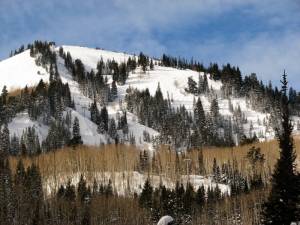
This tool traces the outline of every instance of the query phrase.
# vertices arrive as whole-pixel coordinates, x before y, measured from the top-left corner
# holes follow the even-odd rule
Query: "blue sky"
[[[36,0],[0,0],[0,59],[6,58],[11,50],[17,48],[22,44],[30,43],[37,39],[52,40],[59,44],[65,44],[87,46],[134,53],[141,51],[153,56],[159,56],[163,53],[190,58],[192,57],[204,63],[215,62],[222,64],[229,62],[233,65],[238,65],[244,74],[254,72],[265,81],[271,80],[277,85],[284,68],[288,72],[290,83],[300,91],[300,0],[159,0],[112,0],[108,1],[100,0],[50,0],[46,1]]]

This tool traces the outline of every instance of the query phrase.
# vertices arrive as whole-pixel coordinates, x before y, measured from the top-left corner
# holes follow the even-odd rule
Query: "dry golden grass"
[[[9,89],[8,93],[8,97],[13,97],[21,95],[22,91],[24,91],[24,88],[12,88],[10,89]],[[30,93],[35,87],[33,86],[29,86],[28,89]]]
[[[203,150],[203,154],[205,161],[205,166],[209,168],[212,166],[212,162],[215,157],[217,161],[220,164],[224,162],[236,160],[238,164],[238,168],[242,171],[246,169],[249,166],[246,157],[247,153],[252,146],[258,147],[261,149],[261,153],[265,155],[265,169],[272,170],[279,156],[279,148],[277,140],[271,140],[273,141],[262,142],[249,145],[239,146],[231,148],[209,148]],[[300,140],[297,136],[294,140],[295,151],[298,156],[296,162],[300,161]],[[300,164],[298,162],[298,167],[299,169]]]
[[[240,171],[246,176],[250,175],[252,172],[251,166],[246,157],[247,153],[252,146],[258,147],[261,149],[261,153],[265,155],[265,161],[261,172],[265,179],[268,179],[279,156],[279,149],[277,140],[273,140],[271,141],[261,142],[248,145],[224,148],[216,147],[205,148],[202,150],[203,158],[203,164],[206,174],[211,174],[213,165],[214,157],[216,160],[218,165],[220,166],[224,163],[228,163],[228,162],[232,165],[235,163],[236,168]],[[169,150],[167,146],[162,146],[160,150],[157,152],[156,157],[162,173],[169,173],[171,177],[176,176],[176,164],[179,169],[181,174],[186,174],[187,168],[187,164],[188,162],[189,174],[199,174],[199,156],[202,152],[198,150],[192,150],[186,153],[179,155],[177,162],[176,161],[176,156],[174,152]],[[298,170],[300,169],[300,141],[299,137],[295,137],[294,140],[295,151],[298,157],[297,156],[296,162]]]
[[[265,180],[268,180],[279,155],[279,151],[278,144],[276,140],[265,142],[230,148],[206,148],[201,151],[197,150],[193,150],[188,152],[176,155],[174,151],[170,150],[167,146],[162,146],[159,150],[155,152],[155,160],[149,158],[149,166],[145,173],[161,175],[165,175],[172,179],[176,180],[180,175],[191,174],[199,174],[203,175],[212,173],[213,160],[216,158],[217,164],[221,165],[228,162],[232,165],[235,160],[236,168],[246,176],[252,173],[250,165],[246,158],[246,154],[252,146],[260,147],[262,154],[264,154],[266,160],[261,171]],[[100,147],[81,146],[76,149],[67,148],[33,157],[22,157],[25,167],[28,167],[32,162],[39,166],[42,176],[45,178],[59,174],[68,174],[83,173],[87,176],[92,176],[96,173],[105,172],[137,171],[140,167],[140,150],[133,146],[123,145],[104,145]],[[294,138],[295,149],[298,156],[297,160],[299,163],[300,155],[300,139]],[[11,157],[10,160],[12,169],[15,170],[19,157]],[[203,165],[205,173],[200,173],[200,167],[199,158],[203,154]]]
[[[39,166],[41,173],[44,178],[61,173],[71,174],[79,172],[80,173],[100,172],[109,171],[113,172],[124,171],[134,171],[137,165],[139,154],[139,150],[132,146],[122,145],[105,145],[101,147],[95,147],[81,146],[75,149],[70,148],[66,148],[52,152],[33,157],[22,157],[25,168],[34,163]],[[19,157],[10,157],[10,164],[13,170],[15,170]]]

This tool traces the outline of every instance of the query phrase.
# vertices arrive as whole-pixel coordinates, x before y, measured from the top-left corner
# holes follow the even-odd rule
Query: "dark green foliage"
[[[15,50],[10,52],[9,57],[11,57],[21,53],[25,51],[26,50],[31,48],[31,45],[28,45],[26,49],[24,45],[22,45],[17,49]]]
[[[111,85],[111,100],[113,100],[117,98],[118,94],[117,86],[115,81],[113,81]],[[122,82],[123,84],[126,82]]]
[[[6,155],[10,154],[9,153],[10,147],[10,135],[7,123],[6,122],[1,130],[0,128],[0,151]]]
[[[12,224],[13,222],[14,217],[15,213],[15,199],[14,201],[15,196],[13,188],[12,178],[11,171],[10,171],[8,159],[1,152],[0,157],[0,224],[2,225],[8,224]]]
[[[147,68],[147,67],[149,64],[149,58],[146,56],[141,52],[139,55],[138,60],[138,65],[142,67],[142,71],[145,72],[146,72]]]
[[[101,110],[100,115],[100,119],[99,123],[98,128],[99,133],[104,133],[108,131],[108,123],[109,121],[108,112],[106,108],[107,107],[103,107]]]
[[[152,201],[153,187],[152,187],[149,179],[148,178],[145,182],[142,192],[139,199],[139,203],[141,206],[142,207],[149,209],[151,209],[152,205]]]
[[[278,224],[287,225],[299,220],[299,209],[296,207],[299,203],[300,192],[299,179],[296,173],[296,169],[295,164],[296,154],[295,154],[292,136],[292,125],[290,119],[290,114],[288,105],[287,88],[287,82],[286,75],[284,72],[282,79],[281,116],[281,122],[282,130],[277,129],[277,134],[280,150],[280,156],[276,164],[272,177],[272,188],[268,199],[264,206],[263,219],[263,224]]]
[[[195,196],[195,200],[196,204],[200,207],[202,207],[205,202],[205,191],[204,186],[199,186],[198,190],[197,191]]]
[[[188,80],[188,89],[187,87],[186,91],[193,94],[197,94],[198,92],[197,83],[191,78],[193,77],[189,77]]]
[[[198,131],[200,135],[200,141],[201,145],[204,145],[206,142],[207,144],[207,138],[208,129],[207,125],[206,116],[203,108],[202,103],[200,98],[199,97],[194,108],[194,119],[196,128]]]
[[[44,150],[47,151],[53,150],[61,148],[69,143],[71,136],[70,132],[67,126],[64,121],[62,122],[56,122],[54,121],[50,123],[50,125],[47,137],[46,138],[42,145]]]
[[[45,67],[52,64],[56,64],[56,53],[52,49],[55,43],[51,42],[49,42],[35,41],[33,45],[31,46],[30,47],[30,56],[36,58],[36,64]]]
[[[97,105],[95,98],[93,103],[92,103],[90,107],[91,121],[97,124],[99,123],[100,117],[100,113],[97,106]]]
[[[72,138],[69,143],[69,145],[73,146],[74,147],[78,145],[83,144],[83,142],[81,138],[80,128],[79,121],[79,120],[76,116],[74,119],[72,131]]]

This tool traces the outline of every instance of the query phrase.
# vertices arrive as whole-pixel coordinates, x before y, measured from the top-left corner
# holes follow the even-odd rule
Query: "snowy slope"
[[[122,86],[118,86],[118,90],[119,98],[117,102],[125,97],[127,87],[132,87],[141,90],[148,88],[153,96],[159,83],[163,94],[165,98],[169,97],[172,101],[172,104],[175,108],[181,105],[185,105],[186,109],[192,111],[193,109],[194,96],[186,92],[185,89],[187,86],[188,77],[192,77],[196,82],[198,79],[199,73],[191,70],[179,70],[174,68],[155,66],[154,71],[147,71],[146,73],[142,73],[139,68],[135,72],[130,74],[126,84]],[[119,63],[124,61],[133,56],[128,54],[88,48],[72,46],[63,46],[65,52],[70,52],[73,59],[79,58],[84,63],[87,70],[96,69],[97,62],[102,58],[104,61],[113,59]],[[256,133],[261,140],[268,140],[274,138],[274,131],[266,128],[263,124],[263,119],[267,120],[270,115],[258,112],[246,105],[246,98],[232,98],[231,102],[234,108],[240,107],[246,118],[248,123],[243,125],[244,130],[246,135],[249,135],[250,125],[252,123],[252,134]],[[208,84],[215,92],[217,96],[221,115],[228,116],[233,116],[229,109],[229,101],[220,97],[220,90],[222,86],[222,82],[213,80],[208,77]],[[203,106],[207,112],[210,108],[210,101],[207,96],[202,95],[201,99]],[[292,119],[296,121],[300,120],[297,116]],[[200,77],[205,74],[200,72]]]
[[[90,121],[90,116],[89,107],[93,101],[93,100],[83,95],[80,91],[78,83],[73,80],[71,75],[64,66],[63,59],[58,58],[58,68],[61,78],[64,83],[68,83],[71,93],[72,98],[74,99],[76,111],[72,110],[72,117],[77,116],[79,120],[81,131],[82,137],[85,144],[92,145],[97,145],[107,143],[107,137],[98,133],[97,130],[97,125]],[[128,112],[128,116],[127,114],[129,132],[133,134],[136,137],[136,141],[142,139],[142,134],[145,129],[150,135],[157,135],[158,133],[152,129],[138,123],[136,117]],[[107,108],[110,118],[116,118],[116,114],[121,110],[118,101],[110,103]],[[150,148],[149,143],[144,143],[142,140],[141,144],[139,141],[137,144],[142,147]],[[100,105],[98,105],[98,106],[100,110]]]
[[[40,140],[45,139],[48,133],[48,126],[42,125],[44,124],[37,122],[39,121],[32,121],[29,117],[28,113],[24,113],[26,112],[22,113],[19,113],[8,125],[9,131],[10,129],[10,134],[13,135],[15,134],[17,137],[21,137],[24,130],[29,127],[34,127],[37,132],[38,135]]]
[[[6,85],[9,91],[16,88],[23,88],[27,85],[32,86],[36,85],[41,79],[48,82],[49,74],[43,67],[36,65],[34,58],[30,57],[29,50],[0,62],[0,88]],[[68,109],[66,110],[71,111],[72,118],[78,117],[80,125],[83,142],[88,145],[99,145],[107,142],[107,137],[98,133],[97,130],[97,125],[90,120],[90,113],[88,109],[92,101],[81,93],[77,82],[73,81],[71,76],[64,66],[61,58],[58,58],[58,68],[62,81],[69,84],[72,98],[74,99],[76,110]],[[24,112],[25,113],[18,114],[9,125],[10,133],[11,135],[15,134],[20,137],[26,128],[34,126],[38,133],[40,140],[44,140],[47,135],[49,127],[42,124],[29,118],[28,114]],[[79,50],[85,50],[86,62],[89,62],[91,66],[95,66],[100,58],[99,53],[100,52],[104,60],[115,58],[119,62],[124,54],[120,53],[115,53],[101,50],[97,50],[79,47],[73,47],[70,51],[75,54],[77,48],[77,54],[81,54]],[[136,117],[128,112],[128,120],[129,132],[133,134],[136,138],[136,140],[142,140],[143,131],[145,130],[152,135],[157,135],[158,133],[152,129],[144,126],[138,123]],[[108,108],[109,117],[116,117],[117,112],[120,110],[119,106],[116,102],[109,105]],[[137,145],[143,148],[151,149],[151,144],[137,141]],[[128,55],[126,59],[130,56]]]
[[[105,50],[95,49],[83,47],[75,46],[71,46],[63,45],[64,52],[70,52],[71,55],[74,61],[76,59],[81,59],[81,60],[84,64],[87,70],[95,69],[102,56],[102,58],[104,62],[108,60],[114,60],[119,63],[122,62],[127,62],[128,58],[134,56],[124,53],[107,51]]]
[[[154,94],[159,83],[165,99],[169,96],[174,107],[185,105],[186,109],[192,111],[193,109],[194,96],[186,92],[188,77],[192,77],[197,82],[199,75],[202,76],[205,74],[189,70],[181,70],[165,67],[155,66],[154,70],[142,73],[139,67],[135,72],[130,74],[126,84],[122,86],[118,86],[118,98],[107,106],[109,117],[116,117],[125,105],[124,100],[127,88],[132,87],[142,90],[148,88],[151,94]],[[0,89],[5,85],[10,89],[27,85],[33,85],[38,83],[40,79],[47,81],[49,76],[45,69],[35,64],[35,60],[29,54],[29,49],[27,51],[0,62]],[[72,110],[72,117],[78,116],[84,143],[90,145],[97,145],[107,142],[107,138],[103,135],[98,134],[96,124],[92,123],[90,119],[90,113],[88,109],[92,101],[81,93],[77,82],[73,81],[72,77],[65,67],[62,59],[58,56],[58,68],[62,81],[69,84],[72,97],[74,99],[76,110]],[[63,46],[65,52],[69,52],[74,60],[78,58],[84,63],[86,70],[95,69],[98,61],[102,58],[105,61],[113,59],[119,63],[124,61],[133,56],[128,54],[74,46]],[[246,135],[250,128],[250,122],[253,126],[253,131],[257,134],[262,134],[261,140],[274,138],[274,132],[271,130],[267,130],[262,121],[270,115],[258,112],[248,107],[244,98],[231,99],[234,108],[240,107],[247,119],[248,123],[243,125]],[[137,144],[143,148],[151,148],[151,144],[142,142],[143,131],[145,130],[152,136],[159,135],[156,131],[139,123],[135,115],[128,113],[127,117],[129,128],[129,132],[135,136]],[[225,116],[231,116],[232,114],[229,109],[229,104],[227,99],[222,99],[220,95],[220,90],[222,86],[222,82],[211,80],[208,75],[208,84],[215,92],[217,96],[221,114]],[[26,125],[31,126],[34,121],[29,122],[29,118],[24,115],[19,115],[10,125],[11,133],[21,134]],[[210,101],[207,96],[202,95],[201,98],[205,111],[210,110]],[[47,129],[44,126],[39,135],[43,139],[45,138]],[[118,104],[122,99],[123,105]],[[54,49],[58,52],[59,46]],[[300,120],[297,116],[294,121]],[[34,124],[40,129],[38,124]]]
[[[124,171],[122,172],[101,172],[93,173],[92,180],[88,180],[89,176],[86,176],[87,184],[93,186],[94,177],[98,183],[107,184],[111,179],[114,192],[122,196],[129,194],[133,195],[134,193],[141,194],[143,186],[146,180],[149,178],[153,187],[158,188],[162,184],[169,188],[174,189],[176,185],[176,181],[164,176],[154,175],[142,174],[136,171]],[[217,183],[214,182],[211,177],[206,177],[199,175],[190,175],[189,178],[185,175],[181,175],[181,182],[184,184],[189,181],[193,186],[195,191],[202,185],[207,192],[209,188],[214,189],[217,185],[220,189],[222,194],[226,195],[226,194],[230,195],[231,191],[230,186],[225,184]],[[66,185],[70,178],[72,185],[77,185],[80,179],[82,172],[76,173],[69,173],[57,174],[55,178],[51,176],[44,180],[43,183],[44,188],[47,194],[51,195],[51,191],[55,190],[54,186]]]
[[[139,67],[135,72],[130,74],[126,84],[122,86],[118,86],[119,99],[124,99],[126,93],[126,89],[130,87],[136,88],[140,90],[149,89],[150,94],[154,95],[159,82],[163,94],[165,98],[169,97],[172,101],[172,104],[175,108],[185,104],[186,109],[192,111],[193,109],[194,96],[186,92],[185,89],[187,86],[188,77],[192,77],[197,82],[199,75],[204,77],[204,74],[189,70],[179,70],[174,68],[155,66],[154,71],[147,71],[146,73],[142,73]],[[102,50],[92,49],[82,47],[68,46],[63,46],[64,50],[70,53],[73,59],[79,58],[85,65],[88,70],[95,69],[98,61],[102,58],[104,61],[113,59],[119,63],[127,60],[130,55]],[[249,134],[250,124],[251,122],[253,126],[252,133],[261,134],[261,140],[266,139],[270,139],[274,137],[274,132],[266,130],[266,128],[261,122],[269,116],[269,115],[257,112],[248,107],[244,98],[237,98],[232,100],[233,107],[236,108],[240,106],[248,121],[248,124],[244,124],[244,129],[246,134]],[[222,82],[213,80],[208,77],[208,84],[215,92],[218,97],[218,101],[221,115],[228,116],[233,116],[229,109],[229,103],[227,99],[222,99],[219,93],[222,86]],[[203,106],[207,112],[210,108],[210,101],[206,96],[202,95],[201,98]]]
[[[36,66],[34,58],[30,57],[30,52],[31,51],[27,50],[15,56],[7,59],[0,62],[0,90],[2,90],[3,86],[6,85],[8,90],[16,88],[23,88],[27,85],[32,86],[38,83],[42,79],[45,81],[47,81],[49,77],[47,73],[44,68]]]

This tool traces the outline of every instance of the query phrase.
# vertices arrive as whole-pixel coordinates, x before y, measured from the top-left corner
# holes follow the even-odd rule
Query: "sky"
[[[37,40],[55,41],[57,45],[77,45],[89,47],[98,47],[110,50],[132,53],[138,53],[142,51],[151,56],[159,57],[164,53],[172,55],[195,59],[207,65],[211,62],[222,64],[228,63],[239,67],[245,76],[253,72],[266,83],[270,80],[278,86],[283,69],[287,71],[289,81],[292,86],[300,91],[300,0],[160,0],[46,0],[0,0],[0,60],[7,58],[10,51]]]

